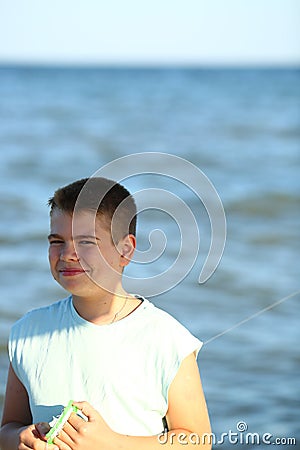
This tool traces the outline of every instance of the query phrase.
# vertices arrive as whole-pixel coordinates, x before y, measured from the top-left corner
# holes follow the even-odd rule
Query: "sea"
[[[278,448],[300,448],[300,351],[300,281],[299,277],[300,231],[300,68],[283,68],[93,67],[64,67],[0,66],[0,181],[1,203],[0,239],[1,244],[0,269],[0,417],[2,413],[8,365],[7,342],[11,325],[28,311],[68,296],[50,275],[47,256],[48,200],[56,189],[77,179],[108,174],[142,197],[138,218],[137,257],[125,272],[128,289],[146,296],[154,303],[174,316],[203,342],[198,361],[214,435],[214,448],[264,448],[271,444]],[[206,264],[207,280],[199,282],[199,275]],[[54,370],[59,382],[59,366]]]

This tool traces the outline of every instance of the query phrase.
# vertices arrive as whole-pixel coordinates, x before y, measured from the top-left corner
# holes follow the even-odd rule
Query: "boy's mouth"
[[[84,269],[80,268],[62,268],[64,269],[60,269],[59,272],[60,273],[64,276],[76,276],[74,275],[82,274],[86,272]]]

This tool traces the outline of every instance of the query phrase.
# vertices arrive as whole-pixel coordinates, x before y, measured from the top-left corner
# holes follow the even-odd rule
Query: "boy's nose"
[[[60,259],[63,261],[79,261],[78,255],[77,255],[74,244],[72,243],[73,244],[64,243],[66,244],[62,247],[60,255]]]

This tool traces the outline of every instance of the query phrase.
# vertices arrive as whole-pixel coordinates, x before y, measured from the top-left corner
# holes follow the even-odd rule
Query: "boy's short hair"
[[[136,232],[136,217],[137,213],[135,201],[129,191],[124,187],[118,183],[112,180],[100,177],[95,177],[81,179],[56,190],[53,196],[49,199],[48,204],[50,207],[50,217],[55,209],[57,209],[63,212],[73,214],[74,210],[78,211],[91,211],[96,213],[97,217],[101,218],[110,232],[115,243],[130,233],[135,236]]]

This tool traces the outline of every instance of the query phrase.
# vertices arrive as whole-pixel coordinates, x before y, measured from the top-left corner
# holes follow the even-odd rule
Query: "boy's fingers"
[[[59,447],[53,444],[48,444],[46,441],[45,443],[46,445],[44,450],[59,450]]]
[[[86,424],[86,421],[82,418],[77,415],[78,414],[72,413],[68,420],[65,424],[63,428],[63,432],[64,431],[72,438],[70,439],[74,439],[74,433],[78,432],[82,427],[83,424]]]
[[[82,402],[73,402],[73,405],[77,407],[88,419],[88,421],[92,421],[95,420],[95,419],[98,414],[98,413],[88,402],[84,401]]]
[[[64,429],[60,431],[60,432],[55,438],[54,443],[57,444],[58,448],[61,449],[72,449],[74,444],[73,440],[70,434],[74,435],[72,431],[71,434],[69,430],[64,431],[68,425],[72,428],[67,422],[64,427]]]

